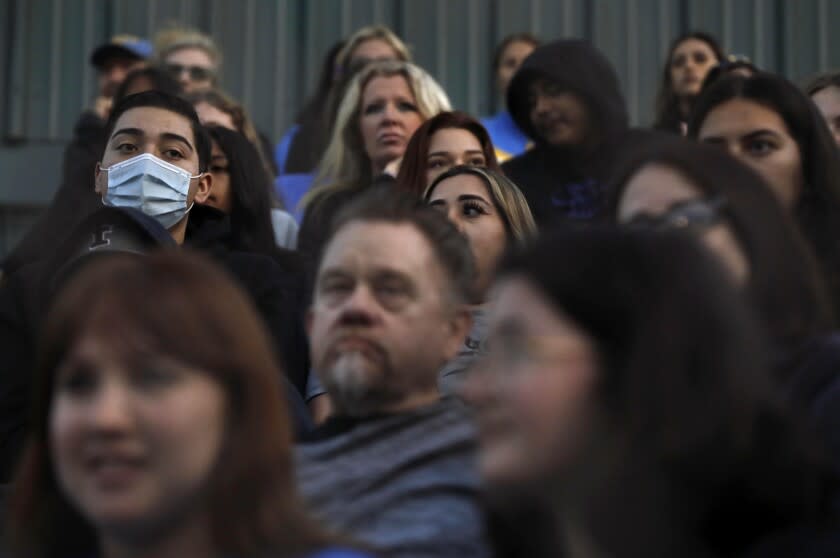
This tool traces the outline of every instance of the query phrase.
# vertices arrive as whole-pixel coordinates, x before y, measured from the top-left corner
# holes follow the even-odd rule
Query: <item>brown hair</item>
[[[227,398],[227,430],[225,442],[210,482],[209,507],[212,535],[222,554],[238,556],[261,555],[288,556],[320,549],[332,542],[305,514],[295,490],[290,422],[268,336],[247,296],[220,270],[200,256],[166,251],[142,257],[117,255],[92,261],[67,281],[48,316],[41,341],[32,430],[14,482],[8,515],[12,546],[19,556],[66,556],[94,552],[97,532],[62,492],[54,473],[54,459],[49,444],[49,421],[58,367],[83,336],[95,335],[124,351],[134,349],[140,343],[203,371],[219,383]]]
[[[479,142],[486,162],[486,167],[501,173],[491,138],[482,124],[466,113],[458,111],[440,113],[423,123],[415,132],[407,145],[397,178],[398,186],[419,196],[423,194],[428,186],[426,182],[427,160],[432,138],[437,131],[451,128],[468,130]]]

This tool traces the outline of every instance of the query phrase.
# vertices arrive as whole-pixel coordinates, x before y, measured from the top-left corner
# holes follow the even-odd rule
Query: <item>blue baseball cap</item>
[[[132,58],[138,60],[145,60],[151,56],[153,49],[151,42],[136,36],[130,35],[123,34],[113,36],[108,42],[96,48],[92,53],[90,61],[92,65],[98,69],[103,67],[107,60],[113,58]]]

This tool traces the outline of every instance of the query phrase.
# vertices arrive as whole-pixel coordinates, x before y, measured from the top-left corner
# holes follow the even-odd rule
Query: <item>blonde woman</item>
[[[383,174],[388,164],[402,157],[407,144],[414,132],[423,122],[439,113],[450,109],[450,102],[445,92],[429,74],[414,64],[400,61],[387,60],[370,63],[353,77],[339,106],[333,133],[317,172],[314,188],[301,200],[306,211],[299,239],[299,248],[316,256],[319,252],[326,230],[335,211],[358,193],[370,187],[376,178]]]
[[[424,193],[424,199],[433,207],[445,213],[450,220],[468,240],[476,265],[476,275],[473,288],[475,306],[472,311],[473,326],[456,358],[445,365],[439,376],[439,386],[442,393],[457,394],[469,366],[482,354],[486,332],[486,315],[489,302],[489,291],[499,259],[509,247],[525,245],[537,236],[537,227],[526,199],[517,186],[501,173],[488,168],[472,165],[463,165],[454,167],[436,177]]]

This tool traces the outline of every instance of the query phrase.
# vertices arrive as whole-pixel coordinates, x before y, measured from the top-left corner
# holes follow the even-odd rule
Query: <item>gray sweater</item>
[[[483,516],[478,503],[479,480],[474,463],[475,445],[474,430],[459,402],[451,400],[443,401],[412,412],[363,419],[333,418],[316,431],[313,440],[298,446],[297,466],[300,489],[313,511],[331,526],[394,557],[478,557],[491,556],[484,535]]]

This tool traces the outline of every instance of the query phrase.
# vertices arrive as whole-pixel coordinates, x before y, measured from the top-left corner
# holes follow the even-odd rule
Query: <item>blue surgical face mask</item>
[[[155,219],[164,227],[169,229],[183,219],[192,206],[187,206],[188,191],[191,179],[201,177],[201,174],[193,176],[187,171],[160,159],[151,154],[145,153],[125,161],[100,170],[108,173],[107,191],[104,197],[104,203],[109,206],[134,208]]]

